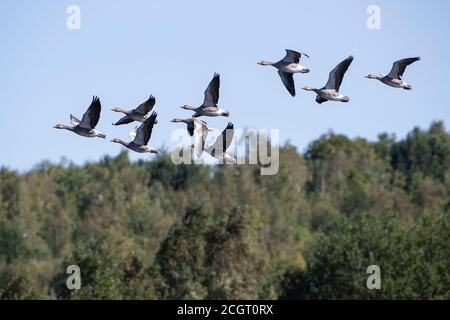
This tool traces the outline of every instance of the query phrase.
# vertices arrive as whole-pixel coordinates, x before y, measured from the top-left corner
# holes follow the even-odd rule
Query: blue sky
[[[2,48],[0,58],[0,165],[22,170],[28,169],[46,159],[56,162],[65,157],[79,164],[85,161],[95,161],[107,154],[114,156],[120,152],[121,146],[99,139],[86,139],[66,131],[57,131],[51,127],[57,123],[69,123],[69,114],[82,115],[95,94],[101,98],[103,110],[98,129],[108,134],[108,138],[118,137],[125,140],[133,125],[113,128],[110,124],[121,116],[108,110],[115,105],[134,107],[152,94],[156,96],[160,123],[154,131],[150,145],[157,147],[175,145],[170,140],[171,132],[178,126],[168,121],[176,116],[188,117],[190,113],[177,107],[183,104],[201,105],[203,92],[215,71],[221,74],[220,104],[232,113],[230,118],[207,119],[211,126],[222,129],[230,119],[238,127],[261,128],[279,128],[281,141],[289,141],[303,151],[311,141],[330,130],[353,137],[359,136],[374,140],[380,132],[395,133],[400,139],[416,125],[426,129],[433,120],[443,120],[450,127],[449,63],[450,5],[449,1],[417,1],[357,0],[335,1],[96,1],[28,1],[4,0],[0,3],[0,40]],[[306,52],[313,58],[302,62],[311,69],[311,74],[295,76],[298,97],[292,98],[281,83],[275,69],[259,66],[255,63],[263,59],[276,61],[284,56],[285,47]],[[300,90],[303,85],[321,86],[326,83],[329,71],[351,53],[356,59],[345,77],[341,91],[352,99],[349,104],[335,103],[316,104],[312,93]],[[413,91],[397,90],[363,78],[368,73],[388,73],[394,60],[411,56],[421,56],[422,60],[407,69],[404,79],[414,85]],[[373,3],[381,8],[381,30],[368,30],[366,8]],[[81,10],[81,30],[68,30],[66,26],[68,5],[78,5]],[[153,157],[133,154],[132,159]]]

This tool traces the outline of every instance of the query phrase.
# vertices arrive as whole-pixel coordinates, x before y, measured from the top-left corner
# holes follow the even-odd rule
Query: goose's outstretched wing
[[[286,55],[281,61],[285,63],[299,63],[300,59],[301,59],[302,53],[292,50],[288,49],[284,49],[286,50]],[[309,55],[308,55],[304,53],[302,54],[309,58]]]
[[[291,95],[294,96],[296,95],[295,89],[295,85],[292,73],[287,73],[280,70],[278,70],[278,73],[284,85]]]
[[[94,129],[99,121],[101,109],[101,105],[100,101],[98,97],[94,96],[92,101],[88,109],[87,110],[84,114],[79,125],[81,127],[87,129]]]
[[[215,73],[213,79],[212,79],[204,93],[204,99],[203,106],[206,107],[214,107],[217,105],[219,98],[220,79],[220,75],[217,73]]]
[[[419,58],[421,57],[415,57],[413,58],[408,58],[404,59],[394,62],[391,70],[389,74],[388,73],[388,77],[401,80],[402,77],[405,71],[407,66],[421,59]]]
[[[156,100],[154,96],[152,95],[150,95],[149,99],[138,106],[135,110],[137,112],[144,115],[151,111],[153,108],[156,102]]]
[[[127,116],[125,116],[120,119],[115,123],[113,123],[113,125],[118,126],[118,125],[122,125],[130,123],[134,121],[133,119],[126,115]]]
[[[217,138],[213,146],[213,149],[218,150],[225,152],[229,147],[230,146],[233,139],[234,133],[234,127],[233,123],[229,122],[227,126],[223,131],[221,135]]]
[[[349,56],[349,57],[340,63],[330,72],[328,81],[324,88],[327,89],[332,89],[338,91],[339,91],[343,79],[345,74],[348,69],[354,58],[353,56]]]
[[[157,114],[156,112],[153,112],[150,117],[143,122],[138,128],[136,131],[136,135],[133,141],[133,143],[137,144],[138,145],[147,145],[152,133],[152,130],[156,120]]]

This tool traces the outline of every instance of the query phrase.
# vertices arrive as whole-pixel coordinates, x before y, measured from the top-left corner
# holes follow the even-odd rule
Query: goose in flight
[[[54,126],[54,128],[61,129],[65,129],[73,132],[79,135],[86,137],[93,137],[106,138],[106,135],[96,130],[95,128],[98,123],[100,117],[101,109],[101,105],[100,101],[98,97],[94,96],[92,101],[89,107],[82,117],[81,121],[77,119],[74,115],[70,114],[71,125],[58,124]]]
[[[340,93],[339,90],[342,83],[343,78],[345,74],[353,60],[353,56],[349,56],[349,57],[340,63],[330,72],[328,82],[323,88],[319,89],[312,88],[308,86],[302,88],[307,91],[312,91],[317,94],[316,99],[317,103],[321,104],[327,101],[332,101],[349,102],[350,98]]]
[[[130,136],[133,140],[130,142],[125,142],[117,138],[112,139],[111,142],[119,143],[129,149],[139,153],[158,153],[158,150],[150,147],[147,144],[151,136],[153,127],[156,122],[157,113],[153,112],[150,117],[149,117],[134,131],[130,133]]]
[[[202,153],[204,148],[204,144],[208,133],[208,131],[212,131],[212,129],[208,127],[207,123],[197,118],[193,118],[185,119],[176,118],[170,121],[177,123],[181,122],[186,123],[187,127],[188,134],[194,137],[194,144],[191,146],[194,150],[198,157],[200,157]]]
[[[193,117],[207,116],[212,117],[222,116],[229,117],[229,112],[225,110],[218,106],[219,95],[220,81],[220,75],[217,73],[215,73],[213,79],[212,79],[204,93],[204,102],[200,107],[196,108],[189,105],[185,105],[181,106],[182,109],[194,111],[195,113]]]
[[[147,101],[144,102],[134,109],[127,111],[120,107],[115,107],[111,109],[113,111],[123,113],[126,115],[112,125],[121,125],[130,123],[134,121],[143,122],[148,118],[148,113],[152,110],[154,106],[156,101],[154,96],[151,94]],[[158,122],[156,120],[155,124]]]
[[[379,80],[386,85],[397,88],[402,88],[406,90],[411,90],[413,86],[409,84],[402,80],[402,78],[407,66],[421,59],[418,57],[414,57],[412,58],[408,58],[404,59],[394,62],[391,71],[387,76],[382,74],[377,76],[377,75],[370,74],[364,78]]]
[[[278,69],[278,73],[284,85],[291,95],[294,96],[296,95],[294,82],[293,75],[295,73],[309,73],[310,70],[299,64],[302,53],[292,50],[286,49],[286,56],[281,60],[275,63],[270,61],[263,61],[257,63],[260,65],[266,66],[268,65],[272,66]],[[307,54],[304,53],[302,54],[309,58]]]
[[[232,142],[234,134],[234,127],[233,123],[229,122],[227,126],[216,140],[214,144],[206,147],[204,145],[208,131],[204,126],[198,128],[198,131],[194,132],[194,138],[195,143],[191,146],[194,150],[199,158],[204,151],[213,157],[220,160],[224,160],[228,164],[234,164],[237,162],[235,158],[230,155],[226,152]]]

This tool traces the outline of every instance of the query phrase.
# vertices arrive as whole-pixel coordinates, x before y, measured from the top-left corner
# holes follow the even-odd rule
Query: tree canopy
[[[27,172],[19,172],[4,167],[0,169],[0,299],[7,299],[267,299],[382,299],[450,299],[450,258],[448,254],[450,235],[450,136],[442,122],[434,122],[427,131],[415,128],[403,140],[381,133],[378,140],[352,139],[330,132],[312,142],[303,154],[289,144],[280,147],[280,172],[273,176],[261,176],[257,165],[234,166],[174,165],[166,152],[149,161],[132,162],[125,151],[115,157],[104,157],[100,162],[75,165],[66,161],[56,164],[43,162]],[[69,291],[66,286],[66,267],[74,263],[81,269],[81,290]],[[381,270],[381,290],[369,290],[366,286],[368,265],[379,265]]]

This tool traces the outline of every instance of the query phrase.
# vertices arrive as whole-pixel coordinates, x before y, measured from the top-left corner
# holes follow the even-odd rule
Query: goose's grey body
[[[302,88],[307,91],[312,91],[317,94],[316,99],[317,103],[321,104],[327,101],[331,101],[348,102],[350,98],[340,93],[339,90],[343,80],[345,74],[353,60],[353,56],[351,56],[346,59],[340,63],[330,72],[328,82],[324,87],[320,89],[312,88],[308,86]]]
[[[147,145],[152,133],[153,128],[156,122],[157,113],[153,112],[150,117],[149,117],[137,128],[135,132],[130,133],[130,137],[134,139],[130,142],[125,142],[121,140],[116,138],[111,140],[111,142],[118,143],[133,151],[140,153],[158,153],[157,149],[152,148]]]
[[[412,58],[408,58],[404,59],[394,62],[391,70],[388,75],[373,75],[371,74],[365,77],[371,79],[375,79],[391,87],[397,88],[401,88],[407,90],[412,90],[412,85],[404,81],[402,78],[407,66],[415,62],[420,60],[420,57],[414,57]]]
[[[126,115],[112,125],[121,125],[130,123],[134,121],[143,122],[149,118],[148,114],[153,108],[156,102],[155,96],[150,95],[149,99],[138,106],[134,109],[127,111],[119,107],[112,108],[111,110],[117,112],[123,113]],[[156,120],[155,124],[158,122]]]
[[[268,65],[272,66],[278,69],[278,73],[282,82],[288,91],[292,96],[296,95],[295,89],[295,85],[293,77],[293,74],[298,73],[308,73],[310,70],[300,64],[302,53],[292,50],[286,48],[286,56],[282,59],[276,63],[269,61],[262,61],[257,63],[264,66]],[[310,57],[307,54],[303,53],[306,57]]]
[[[215,72],[213,79],[212,79],[204,93],[204,100],[203,104],[199,107],[195,108],[189,105],[185,105],[180,107],[186,110],[190,110],[195,112],[193,117],[198,117],[202,116],[213,117],[223,116],[227,117],[229,116],[229,112],[225,110],[218,106],[219,95],[220,81],[220,75]]]
[[[73,132],[81,136],[92,138],[93,137],[106,138],[106,135],[102,133],[95,129],[100,117],[101,109],[101,105],[100,101],[98,97],[94,96],[90,105],[87,110],[84,114],[81,120],[77,119],[74,115],[70,115],[71,125],[58,124],[53,127],[55,128],[68,130]]]

